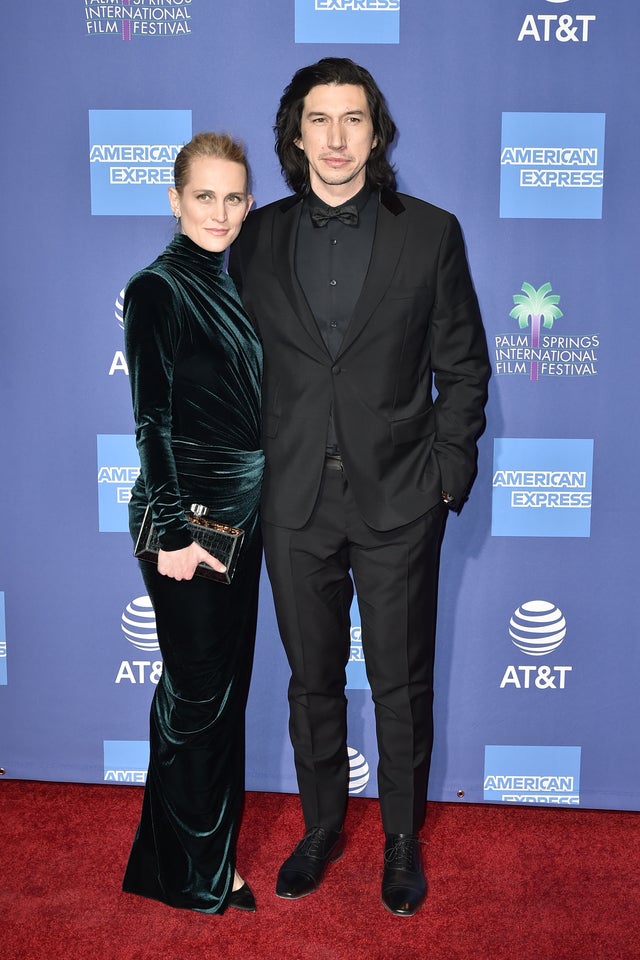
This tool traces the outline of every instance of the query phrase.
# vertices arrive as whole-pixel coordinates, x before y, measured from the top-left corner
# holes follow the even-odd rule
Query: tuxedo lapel
[[[295,251],[297,234],[302,208],[302,203],[300,197],[289,197],[275,209],[273,216],[272,243],[274,273],[282,286],[295,314],[316,345],[320,347],[324,357],[328,354],[327,349],[295,273]]]
[[[353,312],[352,318],[338,353],[338,357],[343,354],[359,335],[391,283],[403,246],[407,228],[407,214],[404,206],[397,195],[388,191],[383,191],[380,200],[370,263],[360,295]]]

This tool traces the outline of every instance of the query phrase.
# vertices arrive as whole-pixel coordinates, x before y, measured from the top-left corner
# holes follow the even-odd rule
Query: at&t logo
[[[124,373],[127,377],[129,372],[124,352],[123,350],[117,350],[114,354],[109,371],[109,376],[113,376],[117,372]],[[114,305],[114,316],[121,330],[124,330],[124,317],[123,313],[124,307],[124,287],[116,298]]]
[[[545,600],[530,600],[518,607],[509,621],[509,634],[513,643],[522,653],[532,657],[541,657],[553,652],[561,645],[566,635],[566,620],[561,610],[554,604]],[[567,676],[572,670],[571,666],[508,665],[500,683],[500,690],[505,688],[550,690],[565,689]]]
[[[121,330],[124,330],[124,300],[125,290],[124,288],[120,290],[114,304],[114,316]]]
[[[151,656],[159,647],[156,629],[155,615],[149,596],[140,596],[131,601],[122,613],[121,628],[126,639],[137,649]],[[162,671],[162,660],[143,659],[122,660],[115,679],[116,684],[127,682],[134,684],[143,684],[148,681],[157,685]]]
[[[348,747],[349,769],[349,795],[356,795],[362,792],[366,787],[369,781],[370,773],[368,762],[362,753],[352,747]]]
[[[528,39],[537,42],[588,42],[590,25],[596,20],[596,16],[581,14],[573,15],[557,13],[546,13],[542,14],[526,14],[518,36],[518,43]],[[551,4],[564,4],[570,0],[546,0]]]

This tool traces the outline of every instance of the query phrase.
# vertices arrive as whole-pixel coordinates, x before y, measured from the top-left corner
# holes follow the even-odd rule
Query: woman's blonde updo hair
[[[195,159],[203,157],[210,157],[240,163],[245,169],[247,181],[247,193],[250,193],[250,171],[243,144],[225,133],[207,132],[202,132],[197,134],[181,148],[174,162],[174,181],[176,190],[180,195],[189,179],[191,162]]]

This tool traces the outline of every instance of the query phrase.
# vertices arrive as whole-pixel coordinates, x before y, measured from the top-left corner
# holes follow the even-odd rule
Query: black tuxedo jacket
[[[273,524],[300,529],[308,520],[316,499],[322,475],[329,413],[332,403],[336,432],[350,487],[364,521],[375,530],[392,530],[417,518],[439,503],[443,489],[461,506],[475,474],[476,441],[483,428],[489,366],[485,337],[459,225],[453,214],[406,195],[382,191],[370,264],[363,287],[338,355],[332,360],[294,273],[295,240],[302,207],[301,197],[290,197],[250,213],[231,251],[229,269],[264,346],[263,436],[266,464],[263,491],[263,519]]]

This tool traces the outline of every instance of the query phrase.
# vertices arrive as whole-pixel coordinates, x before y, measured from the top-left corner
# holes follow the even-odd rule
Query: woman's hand
[[[215,570],[222,573],[226,571],[226,566],[210,554],[194,541],[187,547],[173,551],[165,551],[160,549],[158,553],[158,573],[179,580],[191,580],[199,563],[204,561]]]

